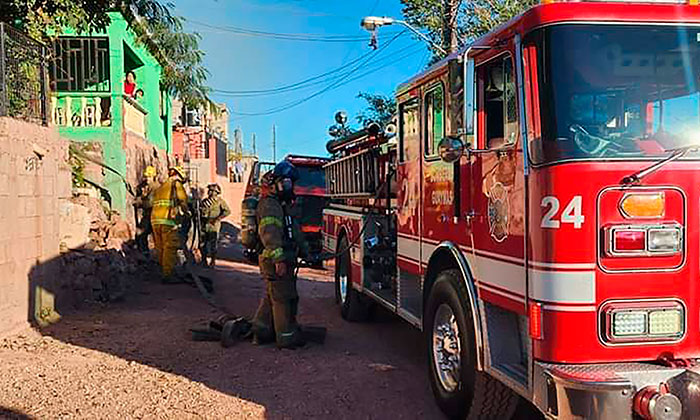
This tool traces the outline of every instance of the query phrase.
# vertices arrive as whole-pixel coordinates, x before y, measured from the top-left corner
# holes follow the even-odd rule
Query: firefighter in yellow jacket
[[[296,269],[298,256],[306,254],[306,247],[297,225],[290,215],[289,210],[294,198],[293,183],[298,177],[298,172],[292,164],[282,160],[271,173],[266,174],[263,180],[265,184],[262,195],[257,207],[258,232],[263,249],[259,256],[259,266],[261,274],[265,281],[265,294],[261,301],[253,322],[254,342],[261,343],[275,341],[279,348],[295,348],[305,344],[296,317],[299,299],[296,287]]]
[[[162,269],[164,281],[171,281],[177,258],[177,251],[180,247],[181,243],[178,233],[178,226],[184,217],[188,217],[187,196],[183,185],[186,177],[184,171],[181,167],[169,167],[169,178],[153,193],[151,221],[158,261]]]

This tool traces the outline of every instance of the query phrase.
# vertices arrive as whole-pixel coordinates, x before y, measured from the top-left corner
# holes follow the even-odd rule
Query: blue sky
[[[401,4],[398,0],[175,0],[175,13],[188,19],[186,30],[200,33],[202,40],[200,46],[206,52],[205,64],[210,72],[209,84],[213,89],[230,91],[265,90],[293,84],[335,69],[355,60],[347,70],[356,69],[332,80],[316,79],[317,84],[282,94],[247,97],[235,97],[214,92],[211,97],[218,102],[226,102],[232,113],[230,125],[232,138],[234,127],[242,128],[245,149],[250,149],[252,132],[256,134],[258,154],[264,159],[272,159],[271,139],[273,123],[277,129],[277,159],[288,153],[326,155],[325,144],[328,139],[327,131],[337,110],[347,110],[352,123],[356,125],[355,115],[364,105],[364,101],[355,97],[360,91],[393,94],[396,86],[424,68],[429,57],[426,47],[406,33],[388,43],[403,28],[387,27],[378,31],[379,49],[375,54],[368,46],[369,34],[360,27],[360,19],[369,14],[401,18]],[[315,42],[273,39],[256,35],[241,35],[238,29],[287,34],[311,34],[325,38],[343,36],[344,42]],[[265,116],[243,116],[238,113],[260,113],[305,99],[312,95],[318,95],[285,111]]]

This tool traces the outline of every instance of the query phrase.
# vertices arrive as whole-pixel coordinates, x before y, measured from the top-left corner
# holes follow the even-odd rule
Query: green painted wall
[[[72,109],[79,108],[83,97],[87,97],[88,104],[94,102],[96,96],[111,96],[111,126],[97,127],[75,127],[59,126],[59,132],[62,136],[78,142],[101,142],[103,149],[103,158],[105,163],[124,175],[126,174],[126,156],[123,148],[125,135],[123,127],[123,111],[122,106],[125,74],[128,69],[135,72],[137,88],[144,90],[144,96],[138,101],[146,111],[146,140],[167,153],[172,153],[171,107],[171,97],[160,90],[161,65],[150,53],[144,45],[137,43],[134,34],[129,30],[127,22],[119,12],[110,13],[111,22],[105,32],[86,34],[77,33],[70,28],[65,29],[62,35],[69,36],[107,36],[109,40],[110,74],[111,93],[107,94],[70,92]],[[104,180],[105,186],[110,192],[113,207],[124,214],[127,201],[127,192],[122,180],[113,173],[106,171]],[[57,92],[62,98],[57,105],[66,106],[65,92]]]

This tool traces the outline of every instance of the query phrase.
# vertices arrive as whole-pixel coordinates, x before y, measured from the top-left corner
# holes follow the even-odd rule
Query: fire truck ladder
[[[326,172],[327,186],[327,193],[332,198],[351,198],[374,197],[377,193],[379,186],[379,164],[374,151],[369,149],[342,158],[334,161],[324,166]]]

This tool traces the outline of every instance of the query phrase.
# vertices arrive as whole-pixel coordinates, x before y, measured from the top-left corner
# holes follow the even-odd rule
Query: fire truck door
[[[523,160],[522,148],[519,142],[518,104],[516,98],[515,76],[512,57],[508,53],[491,60],[477,68],[477,140],[480,152],[473,154],[471,172],[474,184],[471,196],[472,231],[469,255],[481,298],[490,303],[510,311],[525,314],[526,270],[524,259],[525,207]]]
[[[422,303],[421,284],[421,262],[422,258],[421,249],[421,193],[422,167],[420,136],[420,99],[414,97],[399,104],[399,161],[397,167],[397,230],[398,242],[397,247],[398,285],[397,296],[399,313],[414,315],[418,320]]]

